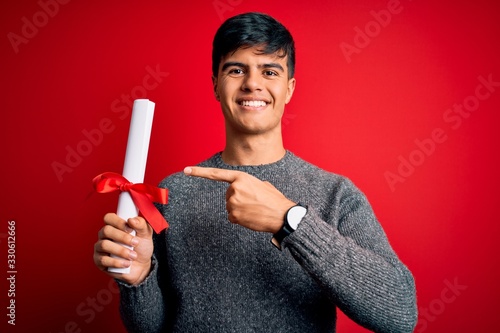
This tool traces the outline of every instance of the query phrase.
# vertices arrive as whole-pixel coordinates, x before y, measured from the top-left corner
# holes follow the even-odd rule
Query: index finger
[[[241,173],[240,171],[221,169],[217,168],[201,167],[187,167],[183,170],[186,175],[191,176],[226,182],[231,183],[235,181]]]

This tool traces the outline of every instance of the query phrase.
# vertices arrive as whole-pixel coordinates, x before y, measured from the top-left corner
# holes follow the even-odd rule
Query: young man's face
[[[280,131],[280,125],[285,106],[291,99],[295,86],[295,78],[288,79],[287,57],[281,58],[274,54],[267,55],[260,52],[258,46],[248,48],[241,48],[221,59],[217,77],[213,80],[216,97],[220,101],[226,124],[233,133],[252,134],[262,134],[274,131]]]

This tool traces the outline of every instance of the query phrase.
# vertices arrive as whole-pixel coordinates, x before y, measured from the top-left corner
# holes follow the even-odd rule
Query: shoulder
[[[315,165],[303,160],[297,160],[297,164],[303,172],[301,181],[303,182],[302,191],[307,191],[307,197],[303,201],[316,209],[324,221],[328,221],[345,231],[353,225],[344,223],[346,221],[352,221],[351,217],[360,221],[376,220],[373,210],[369,201],[365,194],[348,177],[333,172],[327,171]]]
[[[290,172],[300,176],[305,181],[315,186],[340,189],[339,188],[350,190],[358,190],[354,184],[347,176],[326,170],[291,153],[290,154]]]
[[[293,175],[294,181],[298,182],[298,186],[307,191],[311,200],[321,206],[328,207],[333,204],[341,208],[346,208],[351,209],[355,206],[367,204],[367,199],[363,192],[355,185],[351,179],[346,176],[330,171],[324,169],[314,164],[292,154],[290,161],[290,171]]]

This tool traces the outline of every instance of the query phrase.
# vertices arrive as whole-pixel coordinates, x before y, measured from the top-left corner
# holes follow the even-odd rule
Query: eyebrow
[[[243,63],[237,62],[226,62],[222,67],[222,71],[226,70],[229,67],[237,67],[248,68],[249,66]],[[284,70],[282,66],[278,63],[267,63],[265,64],[260,65],[257,67],[264,68],[274,68],[284,72]]]

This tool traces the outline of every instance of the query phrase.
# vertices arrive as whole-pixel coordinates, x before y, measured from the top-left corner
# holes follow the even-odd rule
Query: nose
[[[262,90],[263,80],[262,76],[259,71],[260,70],[249,70],[246,74],[242,83],[241,89],[246,92],[258,91]]]

